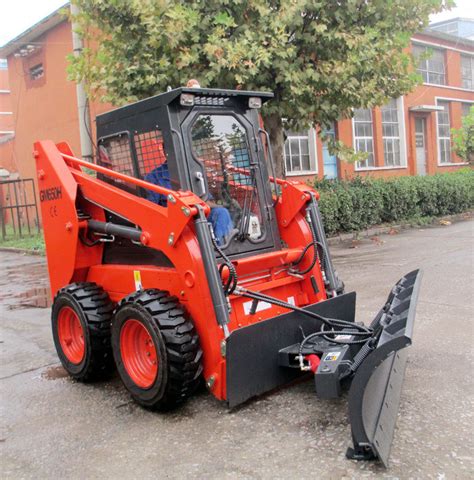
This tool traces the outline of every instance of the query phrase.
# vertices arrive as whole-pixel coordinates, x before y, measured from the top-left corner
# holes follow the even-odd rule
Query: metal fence
[[[40,227],[37,202],[36,201],[36,190],[34,182],[32,178],[27,179],[7,180],[0,181],[0,227],[2,239],[13,236],[17,237],[30,236],[40,233]]]

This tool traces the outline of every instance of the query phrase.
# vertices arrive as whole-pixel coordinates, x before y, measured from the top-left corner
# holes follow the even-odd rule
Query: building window
[[[471,56],[461,55],[461,67],[462,87],[467,89],[474,90],[473,84],[474,70],[474,57]]]
[[[44,76],[44,71],[43,64],[37,64],[29,69],[29,73],[31,80],[36,80]]]
[[[451,163],[451,142],[450,123],[449,106],[449,102],[442,101],[438,101],[437,104],[438,106],[443,107],[443,111],[437,111],[438,133],[439,163],[442,164],[446,164]]]
[[[311,129],[307,132],[287,132],[287,137],[285,143],[285,162],[286,174],[291,175],[312,174],[317,173],[315,146],[315,134],[314,129]]]
[[[355,169],[358,170],[384,168],[402,168],[406,167],[406,151],[404,118],[403,97],[396,99],[392,99],[386,104],[380,108],[380,115],[374,115],[374,111],[370,109],[357,109],[354,111],[353,124],[353,147],[358,152],[365,152],[367,155],[367,160],[356,163]],[[374,138],[374,131],[381,132],[381,139],[377,134]],[[379,143],[381,148],[376,148],[375,142]],[[376,157],[378,151],[380,154],[381,158]]]
[[[0,70],[6,70],[8,67],[7,60],[5,59],[0,59]]]
[[[369,109],[356,109],[354,112],[354,136],[355,150],[358,152],[364,152],[368,154],[367,160],[357,163],[358,168],[369,168],[375,166],[374,153],[372,111]]]
[[[417,45],[413,45],[413,53],[416,58],[418,58],[418,62],[417,72],[420,73],[423,79],[424,83],[443,85],[445,84],[445,78],[444,51],[439,49],[433,49]],[[427,58],[419,58],[421,56],[425,56],[427,52],[430,56]]]
[[[396,99],[392,99],[389,103],[382,107],[381,106],[383,139],[384,161],[384,166],[401,166],[400,132],[399,123],[397,102]]]

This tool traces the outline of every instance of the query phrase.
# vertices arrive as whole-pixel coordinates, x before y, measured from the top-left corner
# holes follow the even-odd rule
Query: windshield
[[[217,115],[203,114],[198,117],[193,126],[191,131],[193,154],[204,166],[208,184],[207,201],[211,208],[210,220],[220,244],[225,244],[230,237],[242,240],[248,239],[255,242],[264,237],[261,209],[256,189],[256,166],[251,164],[249,145],[246,131],[242,124],[234,117],[230,115]],[[219,228],[225,224],[223,229]]]

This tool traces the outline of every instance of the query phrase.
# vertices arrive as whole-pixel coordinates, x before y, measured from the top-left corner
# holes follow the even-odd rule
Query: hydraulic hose
[[[221,276],[223,271],[226,266],[229,272],[229,276],[226,283],[223,288],[226,296],[227,296],[233,293],[237,286],[238,279],[236,270],[230,259],[226,255],[223,251],[218,244],[213,231],[212,225],[209,224],[210,231],[211,235],[211,240],[216,251],[222,256],[223,262],[219,268],[219,272]]]
[[[312,242],[305,246],[299,257],[295,261],[290,271],[295,274],[304,275],[310,272],[314,267],[317,261],[318,257],[318,245],[322,247],[321,243],[317,239],[316,233],[313,226],[308,214],[305,220],[310,230],[312,238]],[[295,268],[303,259],[306,253],[312,246],[314,247],[314,252],[312,261],[310,265],[305,269],[301,271]],[[324,252],[324,248],[321,248],[323,252]]]
[[[260,292],[256,292],[248,290],[242,287],[237,287],[234,291],[235,294],[260,301],[264,301],[281,307],[295,311],[318,320],[328,327],[341,329],[348,328],[354,331],[356,335],[360,335],[362,333],[365,335],[372,335],[372,330],[368,327],[351,322],[339,319],[328,318],[304,309],[267,295]],[[329,335],[334,334],[331,332],[324,332],[325,335]],[[347,341],[339,341],[335,343],[347,343]],[[334,332],[336,335],[338,332]]]
[[[300,344],[298,355],[300,369],[305,370],[303,352],[304,347],[312,338],[321,337],[332,343],[353,345],[363,343],[367,344],[367,340],[373,335],[372,329],[368,327],[344,320],[328,318],[317,314],[264,294],[247,290],[241,287],[237,287],[234,291],[235,294],[239,295],[259,301],[263,301],[295,311],[318,320],[322,323],[321,331],[305,336]],[[353,337],[363,337],[359,339],[339,340],[333,337],[341,332],[344,328],[344,334]],[[324,325],[331,327],[333,331],[324,331]],[[340,330],[333,330],[338,327]]]

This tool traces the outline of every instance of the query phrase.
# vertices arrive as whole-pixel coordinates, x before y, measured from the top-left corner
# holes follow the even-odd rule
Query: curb
[[[405,230],[412,229],[427,228],[439,226],[441,220],[447,220],[452,223],[455,222],[469,220],[474,217],[474,211],[468,211],[463,213],[443,216],[439,217],[433,217],[432,221],[425,225],[414,225],[411,223],[406,223],[383,225],[375,226],[368,229],[355,232],[343,233],[328,238],[327,240],[329,245],[336,245],[343,242],[364,238],[369,238],[375,236],[390,234],[394,230]]]
[[[0,252],[6,252],[22,254],[26,255],[39,256],[45,256],[42,252],[33,250],[23,249],[11,247],[0,247]]]

